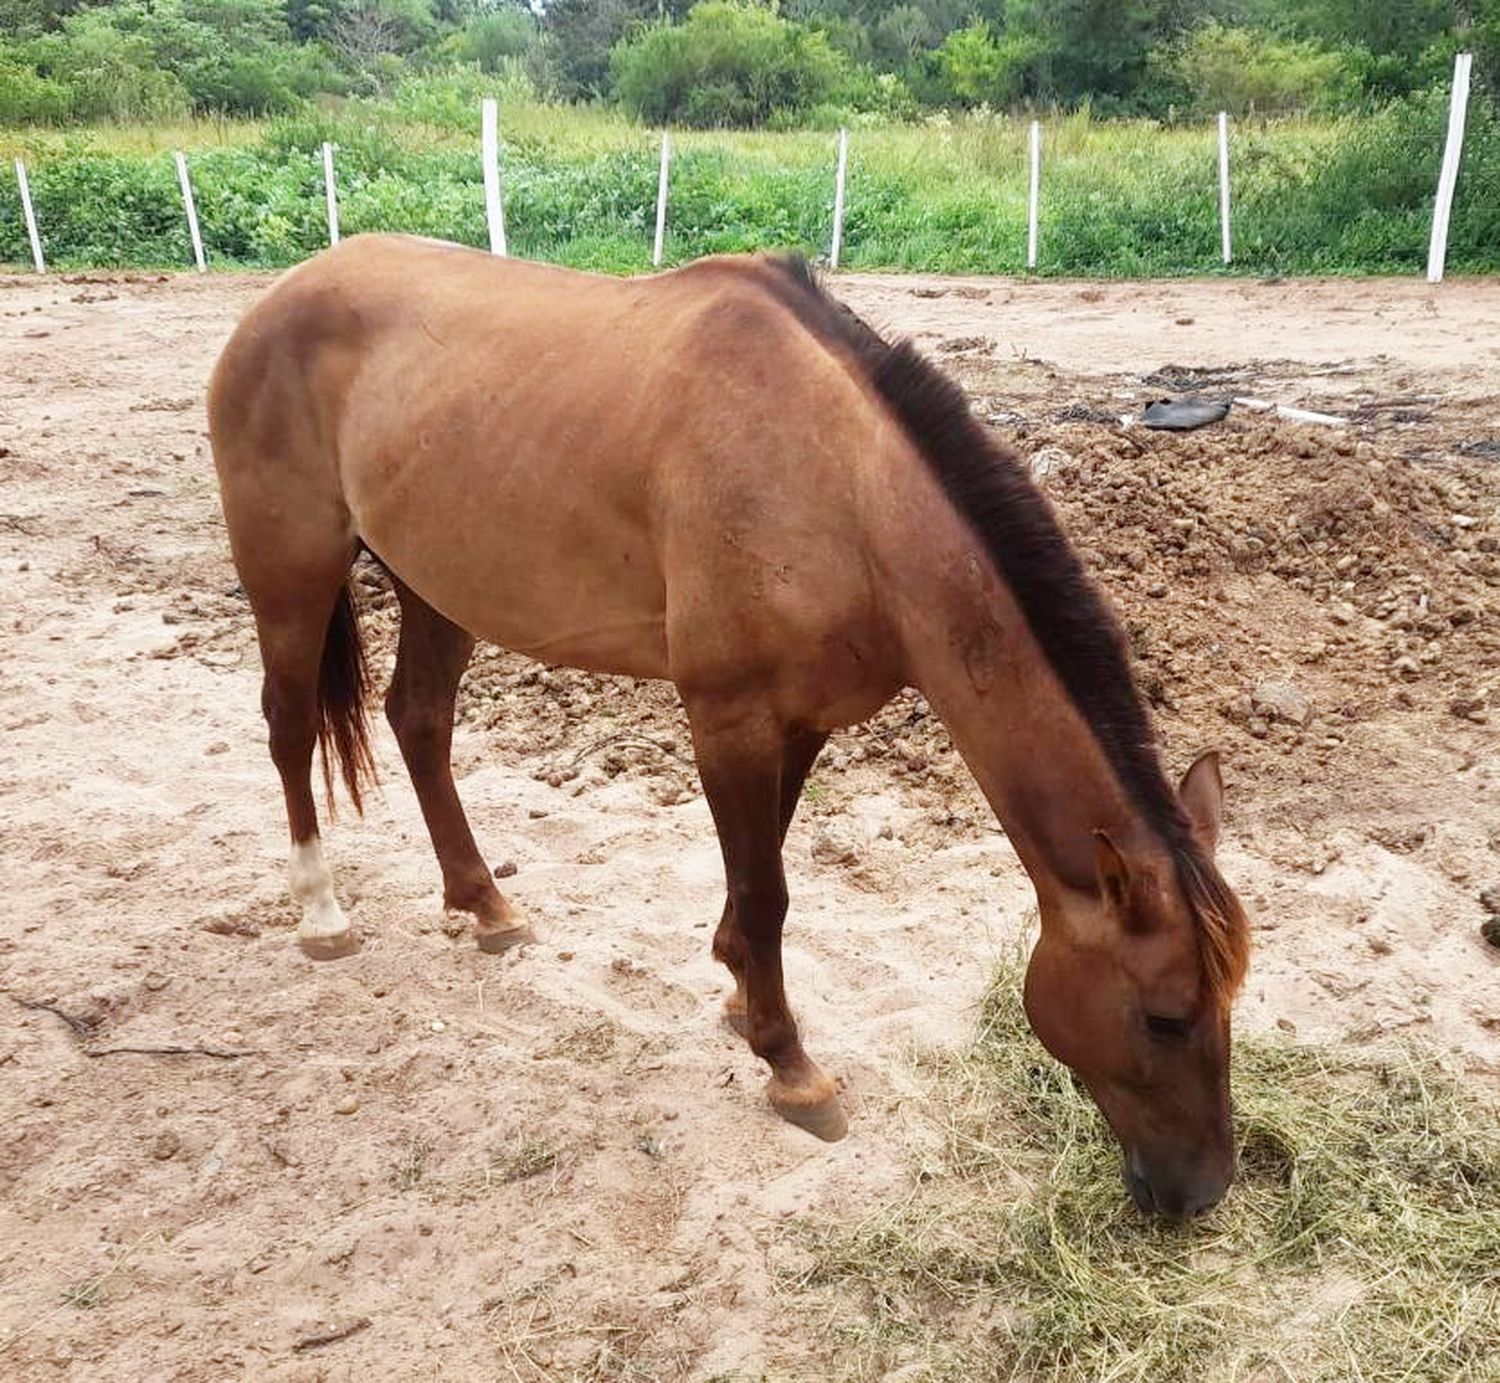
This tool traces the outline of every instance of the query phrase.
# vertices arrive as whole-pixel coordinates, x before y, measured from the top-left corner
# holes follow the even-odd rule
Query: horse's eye
[[[1191,1020],[1187,1018],[1176,1018],[1152,1014],[1147,1014],[1145,1020],[1148,1031],[1153,1037],[1163,1040],[1179,1039],[1187,1036],[1191,1025]]]

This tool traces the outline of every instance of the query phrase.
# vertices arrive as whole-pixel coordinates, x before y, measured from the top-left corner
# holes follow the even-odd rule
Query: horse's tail
[[[362,784],[378,784],[378,774],[370,745],[367,711],[370,677],[350,588],[347,582],[340,590],[326,633],[317,687],[318,735],[330,816],[333,810],[333,760],[336,755],[343,781],[357,812],[362,813]]]

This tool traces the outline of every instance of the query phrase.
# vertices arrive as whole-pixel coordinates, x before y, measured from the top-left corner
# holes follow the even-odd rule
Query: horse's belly
[[[454,475],[426,466],[419,477],[385,475],[379,485],[353,483],[347,496],[360,536],[375,555],[409,588],[453,622],[484,640],[550,663],[641,677],[667,676],[663,577],[643,527],[596,494],[588,505],[567,494],[545,495],[502,483],[452,485]]]

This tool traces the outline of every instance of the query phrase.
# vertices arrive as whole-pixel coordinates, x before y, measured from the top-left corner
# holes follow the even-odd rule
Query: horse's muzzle
[[[1127,1154],[1124,1167],[1124,1178],[1133,1201],[1143,1213],[1160,1215],[1179,1222],[1205,1214],[1221,1201],[1232,1179],[1232,1171],[1208,1174],[1161,1171],[1154,1175],[1139,1165],[1135,1156]]]

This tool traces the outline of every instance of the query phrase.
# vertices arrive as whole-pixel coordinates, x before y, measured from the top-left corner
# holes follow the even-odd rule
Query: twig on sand
[[[93,1025],[89,1022],[48,1003],[28,1000],[10,991],[6,991],[16,1004],[29,1010],[49,1012],[61,1020],[76,1034],[85,1039],[93,1034]]]
[[[262,1049],[238,1048],[227,1048],[203,1045],[164,1044],[160,1045],[121,1045],[101,1048],[89,1047],[86,1042],[95,1035],[95,1025],[48,1003],[28,1000],[10,991],[5,991],[21,1007],[34,1011],[44,1011],[52,1014],[64,1022],[74,1034],[82,1040],[82,1050],[86,1056],[93,1058],[119,1054],[170,1055],[195,1055],[227,1060],[262,1054]]]
[[[292,1347],[293,1352],[303,1352],[342,1341],[370,1327],[372,1323],[369,1317],[360,1317],[351,1323],[335,1330],[302,1337],[293,1342]]]
[[[169,1045],[144,1046],[124,1045],[105,1048],[84,1049],[86,1055],[92,1058],[120,1054],[171,1055],[198,1055],[221,1059],[236,1059],[261,1054],[261,1049],[239,1049],[199,1046]]]
[[[679,752],[647,737],[630,731],[620,731],[601,737],[580,748],[565,765],[565,769],[575,768],[591,755],[606,748],[617,747],[631,747],[650,750],[683,763],[688,763]]]

